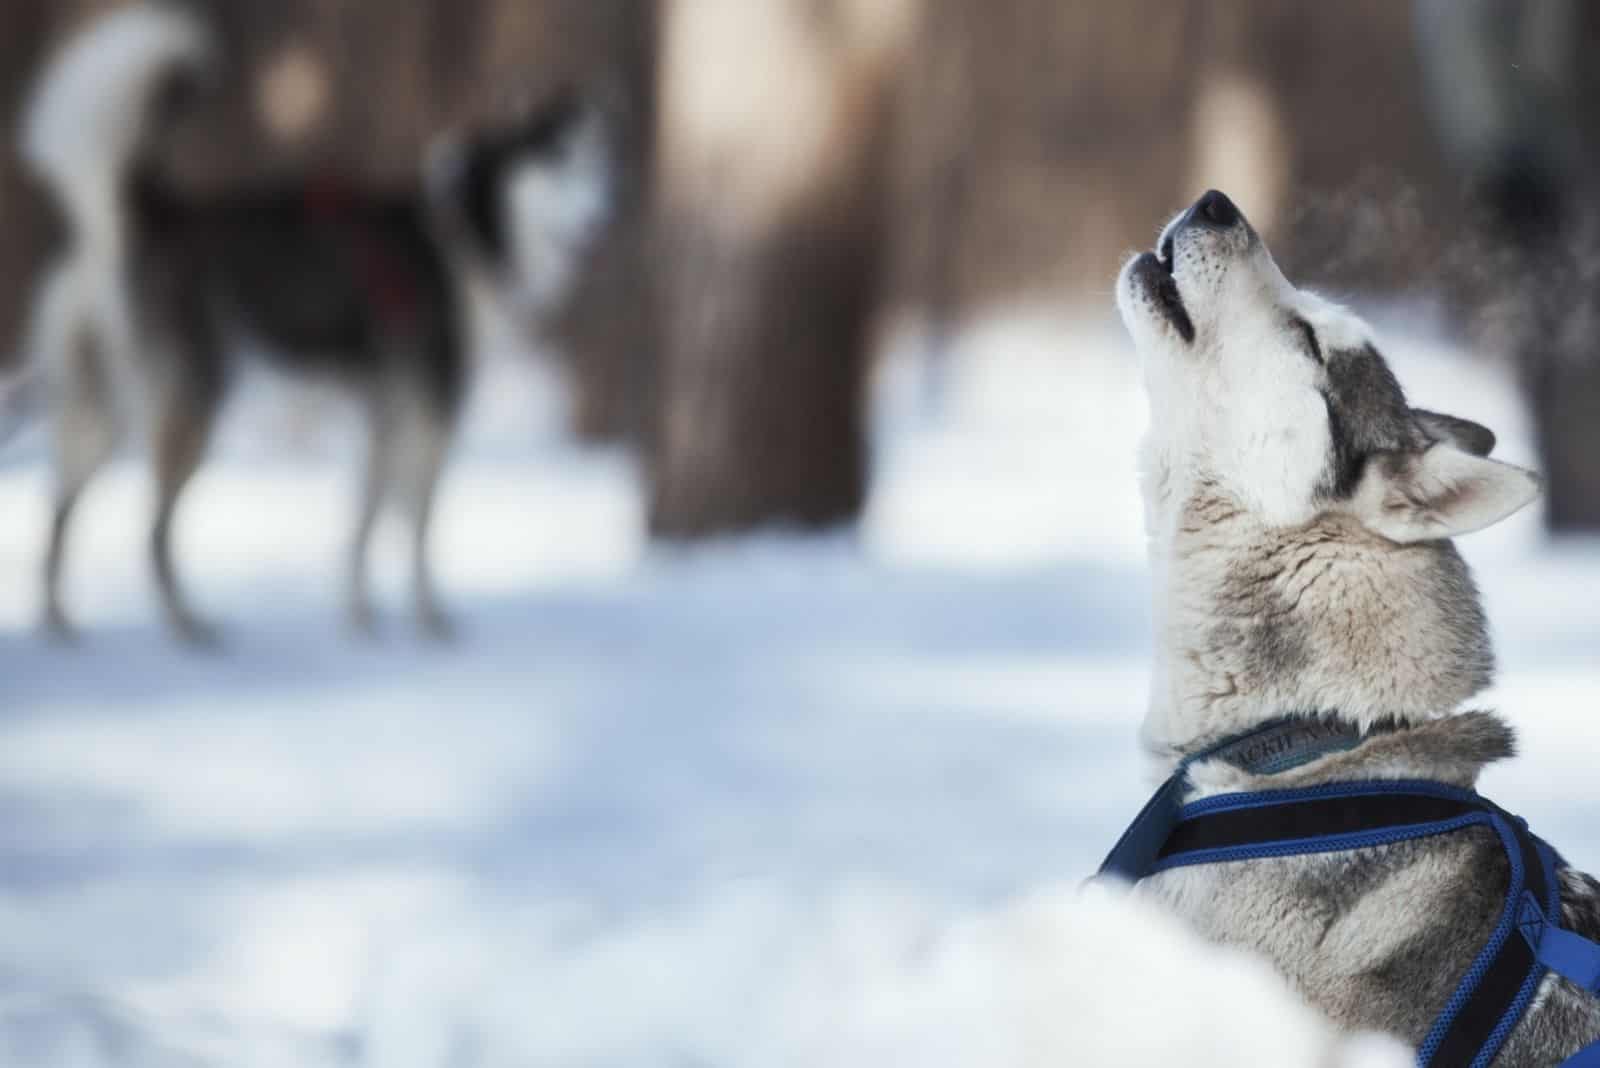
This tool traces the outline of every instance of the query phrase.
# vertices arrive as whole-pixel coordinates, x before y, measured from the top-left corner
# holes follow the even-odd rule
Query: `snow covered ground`
[[[286,454],[268,402],[258,392],[193,487],[180,522],[181,557],[194,599],[228,627],[222,655],[189,656],[157,628],[142,552],[147,484],[131,462],[109,470],[80,511],[68,590],[87,644],[53,649],[34,637],[35,559],[45,526],[47,476],[35,440],[0,454],[0,1063],[43,1065],[937,1064],[894,1037],[937,1041],[952,1064],[986,1048],[958,1039],[974,976],[1038,975],[1036,1016],[1071,990],[1024,964],[1051,936],[1037,902],[1057,900],[1089,872],[1148,790],[1133,738],[1144,700],[1149,613],[1132,458],[1144,412],[1126,342],[1109,320],[1062,321],[1025,311],[978,324],[954,347],[933,408],[914,361],[890,359],[876,391],[877,475],[870,511],[857,533],[810,540],[779,532],[682,551],[646,545],[635,473],[621,456],[578,452],[559,437],[560,398],[540,376],[502,368],[490,373],[443,495],[437,543],[440,577],[465,633],[450,649],[418,643],[404,617],[398,544],[379,561],[392,617],[378,642],[344,641],[335,581],[351,498],[350,442],[323,432]],[[1530,514],[1463,542],[1487,595],[1503,662],[1495,702],[1522,731],[1524,754],[1484,785],[1586,868],[1600,869],[1600,548],[1547,543]],[[1507,458],[1530,459],[1526,421],[1500,372],[1404,334],[1387,347],[1414,400],[1494,425]]]

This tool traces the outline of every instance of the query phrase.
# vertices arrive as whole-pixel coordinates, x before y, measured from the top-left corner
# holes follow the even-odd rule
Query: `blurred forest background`
[[[867,490],[862,398],[877,345],[889,327],[910,324],[934,361],[953,332],[984,309],[1016,300],[1104,307],[1121,258],[1149,244],[1162,221],[1209,186],[1225,188],[1265,234],[1289,276],[1342,296],[1431,309],[1450,333],[1518,363],[1540,430],[1553,527],[1600,529],[1600,357],[1596,357],[1594,228],[1600,77],[1583,59],[1596,39],[1600,8],[1579,2],[1200,0],[461,0],[194,0],[218,27],[230,65],[172,165],[197,188],[273,171],[333,172],[391,182],[412,181],[429,141],[443,130],[496,122],[563,83],[602,85],[621,161],[620,214],[556,332],[575,387],[575,433],[636,446],[648,477],[652,531],[684,538],[771,522],[826,524],[856,515]],[[0,73],[0,358],[11,359],[39,266],[63,235],[50,207],[18,170],[14,148],[17,111],[43,57],[105,0],[3,0]]]

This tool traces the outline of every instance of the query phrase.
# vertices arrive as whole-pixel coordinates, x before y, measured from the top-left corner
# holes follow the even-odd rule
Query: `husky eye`
[[[1318,339],[1312,326],[1302,318],[1297,316],[1292,321],[1292,325],[1302,332],[1307,346],[1307,354],[1319,365],[1324,365],[1324,360]]]

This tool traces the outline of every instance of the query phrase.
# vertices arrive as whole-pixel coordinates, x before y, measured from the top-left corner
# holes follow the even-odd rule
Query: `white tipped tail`
[[[18,149],[25,164],[50,190],[71,222],[74,240],[64,256],[43,274],[36,290],[22,367],[0,397],[0,414],[9,426],[25,420],[40,390],[65,377],[76,337],[98,346],[104,372],[112,378],[118,405],[138,402],[128,364],[136,347],[123,279],[124,238],[123,187],[153,130],[151,110],[165,79],[179,70],[206,66],[213,50],[209,33],[193,15],[158,3],[139,3],[102,16],[65,42],[45,67],[22,114]]]
[[[33,172],[49,186],[71,218],[80,239],[92,240],[117,228],[117,190],[148,132],[147,112],[161,80],[178,67],[205,64],[212,48],[208,32],[196,18],[175,8],[153,4],[136,4],[102,16],[66,42],[53,56],[31,95],[21,124],[20,155]]]

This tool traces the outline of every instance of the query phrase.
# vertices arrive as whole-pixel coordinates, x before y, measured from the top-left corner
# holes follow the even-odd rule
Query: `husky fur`
[[[516,128],[451,141],[449,166],[394,188],[319,176],[193,194],[167,179],[159,158],[185,103],[216,71],[215,47],[204,25],[182,8],[140,3],[101,17],[69,41],[45,70],[23,117],[20,151],[71,221],[71,246],[42,282],[26,349],[52,420],[57,487],[43,577],[45,626],[57,636],[72,632],[59,594],[69,526],[79,494],[125,435],[139,438],[151,456],[158,491],[149,547],[167,620],[180,638],[203,643],[214,632],[191,611],[175,573],[170,534],[180,494],[203,458],[210,432],[243,352],[264,353],[281,373],[335,383],[357,396],[369,425],[368,457],[348,560],[347,611],[357,629],[373,626],[365,566],[370,535],[385,503],[398,503],[411,525],[415,612],[426,633],[443,634],[448,624],[433,588],[426,547],[437,482],[455,427],[468,371],[462,287],[476,280],[532,317],[548,311],[567,290],[605,206],[605,153],[595,114],[570,96]]]
[[[1451,538],[1491,525],[1534,500],[1540,487],[1535,474],[1490,458],[1495,436],[1471,421],[1412,408],[1360,318],[1284,279],[1257,233],[1226,197],[1212,191],[1165,227],[1156,251],[1132,258],[1117,280],[1118,308],[1140,354],[1152,417],[1142,456],[1147,529],[1155,575],[1156,660],[1142,741],[1167,774],[1185,755],[1284,715],[1320,716],[1389,727],[1355,748],[1276,775],[1253,775],[1217,759],[1192,765],[1190,797],[1363,779],[1432,779],[1470,788],[1486,765],[1514,754],[1512,729],[1488,712],[1462,710],[1491,680],[1493,657],[1478,591]],[[1385,1032],[1418,1045],[1494,926],[1508,879],[1508,864],[1491,831],[1480,829],[1377,849],[1174,869],[1141,884],[1215,941],[1260,951],[1314,1004],[1344,1028]],[[1552,1064],[1600,1036],[1600,1001],[1552,975],[1496,1060],[1502,1066]],[[1600,882],[1563,868],[1563,922],[1587,938],[1600,938]]]
[[[431,147],[425,181],[439,226],[464,271],[513,317],[536,322],[547,316],[571,288],[584,254],[608,216],[611,198],[610,153],[596,108],[566,88],[524,122],[510,127],[442,137]],[[526,165],[529,160],[561,165]]]

